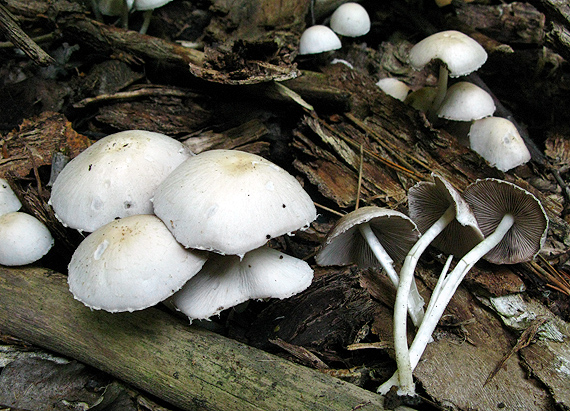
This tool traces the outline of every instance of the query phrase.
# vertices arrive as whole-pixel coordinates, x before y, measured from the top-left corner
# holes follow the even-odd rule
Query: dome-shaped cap
[[[490,116],[494,113],[496,108],[492,96],[484,90],[474,84],[467,82],[458,82],[449,87],[444,99],[437,112],[438,117],[456,121],[469,121],[481,119]]]
[[[111,222],[92,233],[83,240],[74,253],[68,267],[68,281],[70,289],[76,299],[93,309],[101,309],[112,312],[132,311],[146,308],[166,299],[183,286],[185,282],[198,272],[206,260],[205,253],[185,249],[177,242],[161,220],[152,215],[135,215]]]
[[[340,40],[333,30],[326,26],[322,25],[315,25],[306,29],[301,36],[299,43],[299,55],[317,54],[334,50],[340,49],[342,45]]]
[[[57,217],[64,225],[83,231],[92,232],[103,225],[116,219],[139,214],[151,214],[153,210],[151,199],[156,188],[169,173],[192,154],[181,142],[162,134],[139,130],[129,130],[107,136],[90,146],[66,165],[53,184],[50,201]]]
[[[242,255],[265,244],[269,239],[307,227],[316,217],[316,209],[311,199],[296,179],[286,171],[260,156],[235,150],[214,150],[201,153],[188,159],[172,172],[158,188],[153,199],[155,214],[162,219],[180,243],[187,247],[213,251],[223,254]]]
[[[44,224],[34,217],[28,214],[20,212],[10,212],[0,216],[0,265],[11,266],[19,266],[33,263],[43,257],[52,248],[54,241],[50,232]]]
[[[417,69],[421,69],[432,60],[440,60],[447,68],[451,77],[455,77],[467,75],[481,67],[485,62],[487,58],[487,53],[479,43],[470,37],[458,31],[451,30],[436,33],[424,39],[412,47],[409,54],[409,61],[412,66]]]
[[[360,267],[365,268],[379,265],[378,261],[372,252],[366,241],[359,231],[358,226],[368,222],[372,230],[390,257],[395,261],[402,261],[420,235],[413,221],[405,215],[395,210],[373,206],[367,206],[358,209],[342,217],[328,234],[320,250],[315,257],[317,264],[324,266],[333,265],[347,265],[355,263]]]
[[[463,194],[464,198],[470,206],[477,219],[479,227],[485,236],[493,233],[505,214],[511,214],[514,218],[514,224],[503,238],[500,243],[484,256],[486,260],[496,264],[513,264],[530,260],[539,252],[546,239],[548,227],[548,219],[540,201],[531,193],[514,184],[497,179],[478,180],[467,187]]]
[[[410,88],[407,84],[400,80],[393,78],[384,78],[379,80],[376,84],[382,91],[391,96],[401,101],[404,101],[408,95]]]
[[[460,257],[470,250],[482,240],[484,236],[478,226],[475,216],[467,203],[456,189],[444,178],[436,174],[431,174],[435,182],[419,182],[408,190],[409,216],[415,222],[422,233],[426,231],[443,215],[450,206],[455,207],[456,218],[432,241],[432,245],[446,253]]]
[[[0,215],[2,215],[11,212],[19,211],[22,205],[18,198],[6,180],[0,177]]]
[[[358,37],[367,34],[370,30],[371,24],[369,15],[365,8],[358,3],[348,2],[339,6],[331,16],[330,25],[331,29],[340,35],[350,37]]]
[[[251,299],[276,298],[287,298],[304,290],[310,285],[313,277],[313,269],[304,261],[287,255],[267,247],[262,247],[246,253],[242,260],[236,256],[229,256],[213,255],[198,274],[188,281],[182,289],[173,296],[172,302],[177,308],[191,319],[207,319],[218,314],[223,310]]]
[[[520,165],[527,163],[531,159],[531,155],[518,131],[513,123],[507,119],[499,117],[488,117],[476,121],[471,125],[469,133],[469,140],[470,148],[476,152],[493,166],[500,170],[505,172]]]

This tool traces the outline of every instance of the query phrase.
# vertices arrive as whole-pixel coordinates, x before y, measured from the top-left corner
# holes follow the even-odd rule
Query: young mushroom
[[[465,76],[477,70],[484,64],[487,59],[487,53],[479,43],[470,37],[460,32],[454,30],[450,30],[436,33],[422,40],[411,48],[409,55],[409,61],[413,68],[420,70],[429,63],[435,60],[439,61],[439,72],[437,89],[437,93],[435,97],[431,108],[428,112],[428,118],[433,119],[445,96],[447,91],[448,76],[453,77]]]
[[[449,274],[445,275],[445,270],[440,290],[430,301],[423,321],[409,350],[411,369],[415,368],[437,324],[453,295],[464,277],[481,257],[495,264],[515,264],[533,259],[540,250],[546,238],[548,227],[548,218],[539,200],[529,192],[511,183],[495,179],[486,179],[473,182],[463,193],[464,198],[471,208],[484,235],[485,239],[464,255]],[[399,370],[389,380],[380,386],[377,392],[384,393],[399,382]]]
[[[176,308],[188,316],[190,320],[206,320],[226,309],[251,299],[277,298],[282,299],[287,298],[304,290],[310,285],[313,277],[313,271],[306,262],[265,246],[246,253],[242,259],[234,255],[225,256],[213,254],[199,273],[188,281],[181,290],[172,296],[172,302]]]
[[[456,189],[442,177],[436,174],[432,174],[434,182],[421,182],[409,189],[408,196],[410,218],[417,224],[422,235],[409,251],[400,272],[400,284],[398,288],[394,309],[394,345],[396,361],[398,366],[400,385],[399,394],[412,396],[415,394],[407,343],[406,322],[407,304],[410,286],[413,281],[415,269],[420,257],[430,244],[448,253],[462,256],[483,239],[483,234],[478,228],[476,219],[469,206]]]
[[[152,214],[153,208],[151,201],[156,188],[168,174],[192,154],[182,143],[163,134],[139,130],[129,130],[110,135],[94,143],[66,165],[57,178],[53,185],[49,202],[52,206],[57,217],[64,225],[82,231],[92,232],[103,225],[116,219],[138,214]]]
[[[4,179],[0,177],[0,215],[2,215],[11,212],[19,211],[22,205],[19,199],[10,186],[8,182]]]
[[[306,55],[319,54],[335,50],[340,49],[342,45],[338,36],[329,27],[322,25],[315,25],[306,29],[302,34],[299,43],[299,55]]]
[[[471,126],[469,132],[469,144],[471,149],[476,152],[494,167],[504,172],[530,161],[531,157],[530,153],[515,125],[507,119],[499,117],[488,117],[474,122]]]
[[[48,253],[54,244],[54,240],[50,232],[44,224],[34,217],[25,213],[16,211],[6,213],[0,216],[0,265],[11,266],[17,266],[30,264],[38,260]]]
[[[410,91],[410,87],[402,81],[394,78],[384,78],[379,80],[376,84],[383,92],[401,101],[405,101],[407,96]]]
[[[402,213],[389,209],[372,206],[367,206],[358,209],[342,217],[328,234],[320,250],[315,257],[317,264],[323,266],[357,264],[360,268],[374,267],[380,265],[385,271],[394,286],[398,288],[399,280],[398,275],[394,268],[394,261],[401,261],[419,237],[419,233],[413,221]],[[423,299],[418,292],[413,280],[408,288],[412,287],[406,305],[407,309],[414,324],[419,327],[423,317]]]
[[[170,174],[157,189],[153,201],[155,214],[164,221],[179,242],[186,247],[213,251],[218,253],[242,256],[247,252],[263,245],[272,238],[306,228],[316,217],[316,209],[311,199],[297,180],[282,168],[255,154],[234,150],[210,150],[189,158]]]
[[[74,253],[68,267],[68,281],[70,289],[75,298],[90,308],[116,312],[140,310],[154,305],[166,299],[179,289],[201,269],[206,260],[206,253],[184,249],[174,238],[163,222],[153,215],[135,215],[116,220],[98,229],[83,240]]]
[[[481,88],[474,84],[469,82],[457,82],[448,88],[446,95],[437,111],[437,116],[448,120],[469,122],[491,116],[495,111],[496,107],[491,95]]]
[[[369,15],[365,8],[357,3],[350,2],[340,5],[333,13],[330,22],[330,26],[333,31],[342,36],[353,37],[359,37],[367,34],[370,30],[371,24]]]

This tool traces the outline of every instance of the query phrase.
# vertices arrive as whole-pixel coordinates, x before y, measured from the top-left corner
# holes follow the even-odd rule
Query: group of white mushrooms
[[[476,180],[461,194],[441,176],[433,174],[433,182],[420,182],[411,188],[408,195],[409,217],[396,211],[374,206],[360,208],[342,217],[328,235],[316,258],[318,265],[339,265],[356,264],[363,268],[374,266],[383,268],[397,289],[393,325],[395,355],[398,371],[377,390],[384,395],[394,386],[398,386],[400,395],[415,396],[412,373],[445,309],[463,278],[478,260],[482,258],[496,264],[512,264],[530,260],[536,256],[546,239],[548,220],[540,201],[529,192],[513,184],[497,179]],[[425,310],[414,280],[414,273],[420,257],[430,244],[449,255]],[[408,312],[417,330],[411,348],[407,343],[407,316]],[[454,256],[460,258],[449,272]],[[395,271],[396,263],[401,266],[399,274]]]
[[[306,228],[316,217],[316,210],[311,199],[296,179],[284,170],[260,156],[235,150],[213,150],[194,155],[181,142],[159,133],[136,130],[129,130],[110,135],[96,142],[66,165],[53,184],[50,203],[58,219],[67,227],[90,233],[75,250],[68,267],[68,282],[74,297],[90,308],[116,312],[140,310],[171,298],[171,302],[191,320],[208,319],[225,309],[251,299],[286,298],[307,288],[312,281],[313,271],[306,262],[270,248],[266,244],[270,239]]]

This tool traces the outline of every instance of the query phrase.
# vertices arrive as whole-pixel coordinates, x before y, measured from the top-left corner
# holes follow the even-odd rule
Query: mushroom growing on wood
[[[50,232],[44,224],[34,217],[25,213],[16,211],[0,215],[0,265],[11,266],[17,266],[30,264],[38,260],[48,253],[54,243],[53,237]]]
[[[311,199],[297,180],[282,168],[255,154],[234,150],[211,150],[191,157],[170,174],[158,188],[153,200],[155,214],[162,219],[180,243],[187,247],[242,256],[247,252],[263,245],[272,238],[306,228],[316,217],[316,209]]]
[[[10,186],[8,182],[4,179],[0,177],[0,215],[2,215],[11,212],[19,211],[22,205],[19,199]]]
[[[338,36],[329,27],[322,25],[315,25],[308,28],[303,32],[299,41],[299,55],[305,55],[318,54],[339,49],[340,49],[342,45]]]
[[[68,281],[70,289],[76,299],[92,309],[100,309],[112,312],[134,311],[152,306],[166,299],[179,289],[194,275],[201,269],[206,260],[206,253],[184,249],[174,238],[163,222],[153,215],[136,215],[117,220],[103,226],[85,238],[74,252],[68,268]]]
[[[533,259],[540,250],[546,238],[548,227],[548,218],[539,200],[529,192],[511,183],[495,179],[487,179],[474,181],[463,193],[464,198],[471,208],[486,239],[480,242],[471,250],[465,254],[450,273],[442,272],[443,277],[439,292],[430,299],[423,322],[417,332],[409,351],[411,370],[415,368],[434,330],[450,300],[464,277],[477,261],[482,258],[497,264],[513,264]],[[378,392],[385,393],[399,381],[399,370],[391,378],[379,387]]]
[[[360,208],[342,217],[331,230],[328,234],[320,250],[315,257],[317,264],[323,266],[357,264],[361,269],[380,265],[384,269],[394,286],[398,288],[399,280],[398,275],[394,268],[393,261],[402,261],[420,235],[413,221],[402,213],[389,209],[372,206]],[[421,323],[423,315],[423,299],[418,292],[414,281],[408,287],[412,286],[406,306],[413,322],[417,327]]]
[[[153,208],[151,201],[156,188],[168,174],[192,154],[182,143],[163,134],[139,130],[129,130],[107,136],[90,146],[66,165],[54,182],[49,202],[52,206],[57,217],[64,225],[82,231],[92,232],[115,219],[138,214],[152,214]]]
[[[370,30],[371,24],[369,15],[365,8],[357,3],[350,2],[340,5],[333,13],[330,22],[330,26],[333,31],[342,36],[353,37],[358,37],[367,34]]]
[[[190,320],[204,320],[218,314],[223,310],[237,305],[251,299],[277,298],[282,299],[287,298],[304,290],[310,285],[313,277],[313,271],[306,262],[265,246],[246,253],[242,259],[234,255],[225,256],[213,254],[200,272],[186,283],[183,288],[172,297],[172,302],[176,308],[188,316]]]
[[[470,37],[460,32],[454,30],[450,30],[436,33],[424,39],[412,47],[409,54],[409,63],[416,69],[421,69],[432,61],[436,60],[440,62],[439,67],[439,72],[437,89],[437,93],[431,108],[428,112],[428,118],[433,119],[444,98],[447,91],[448,76],[453,77],[465,76],[477,70],[484,64],[487,59],[487,53],[479,43]]]
[[[492,96],[484,90],[473,83],[465,82],[457,82],[448,88],[446,95],[437,112],[438,117],[455,121],[464,121],[469,122],[491,116],[495,111],[496,108]]]

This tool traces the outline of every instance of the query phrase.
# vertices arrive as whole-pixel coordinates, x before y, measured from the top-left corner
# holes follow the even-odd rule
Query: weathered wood
[[[327,410],[383,410],[382,397],[360,388],[216,334],[185,324],[167,313],[154,308],[136,312],[114,314],[91,310],[74,300],[68,289],[65,276],[40,268],[9,269],[2,267],[0,271],[0,332],[11,335],[78,360],[107,372],[184,410]]]

